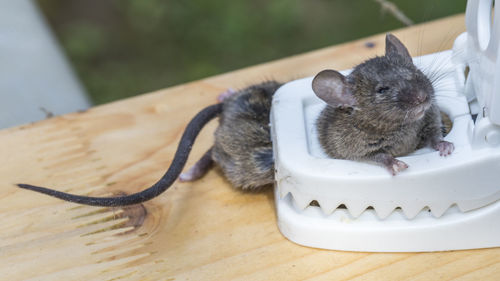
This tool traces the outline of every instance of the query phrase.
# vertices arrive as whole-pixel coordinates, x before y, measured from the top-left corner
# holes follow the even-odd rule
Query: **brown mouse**
[[[449,155],[453,150],[453,144],[442,140],[440,113],[434,101],[434,91],[427,77],[415,67],[408,52],[402,43],[392,35],[388,34],[386,38],[386,56],[371,59],[355,67],[351,74],[344,76],[332,69],[320,72],[313,81],[312,87],[317,96],[325,101],[328,105],[322,112],[317,121],[320,143],[327,154],[335,158],[373,161],[386,167],[393,175],[408,167],[405,163],[394,158],[411,152],[418,148],[429,145],[440,151],[441,155]],[[210,106],[201,111],[188,125],[172,163],[165,175],[154,185],[138,193],[120,197],[92,197],[73,195],[46,188],[19,183],[19,187],[39,192],[68,201],[89,205],[106,206],[120,206],[140,203],[152,199],[166,190],[176,180],[184,166],[196,135],[209,120],[219,115],[219,125],[216,130],[214,144],[190,170],[180,176],[180,180],[194,180],[202,176],[215,161],[233,186],[246,190],[252,190],[272,184],[274,180],[274,163],[270,133],[269,120],[272,98],[281,83],[274,81],[268,81],[234,92],[229,91],[221,95],[224,99],[221,104]]]

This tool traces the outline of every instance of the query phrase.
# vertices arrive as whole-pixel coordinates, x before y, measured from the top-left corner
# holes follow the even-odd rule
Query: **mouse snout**
[[[423,91],[424,90],[407,89],[400,92],[399,99],[402,103],[403,102],[409,106],[417,106],[427,102],[429,100],[427,92]]]
[[[419,104],[424,103],[427,99],[427,93],[425,91],[419,90],[416,92],[415,99],[416,104]]]

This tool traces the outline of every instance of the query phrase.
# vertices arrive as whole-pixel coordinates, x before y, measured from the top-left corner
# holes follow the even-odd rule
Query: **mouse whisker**
[[[434,68],[437,64],[438,65],[438,69],[442,69],[443,67],[447,65],[447,61],[452,59],[463,54],[464,50],[459,50],[452,53],[451,57],[447,58],[443,58],[439,57],[428,65],[424,67],[421,68],[422,72],[426,73],[428,77],[430,73],[426,72],[430,70],[432,70],[429,72],[435,72]],[[446,35],[438,46],[437,51],[442,50],[443,50],[444,46],[451,40],[454,40],[458,35],[458,33],[451,30],[449,31],[448,31]]]
[[[405,124],[407,118],[410,111],[411,110],[407,110],[404,118],[401,124],[401,126]]]

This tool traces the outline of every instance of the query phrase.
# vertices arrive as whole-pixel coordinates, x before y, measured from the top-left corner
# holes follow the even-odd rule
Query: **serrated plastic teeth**
[[[388,217],[395,209],[396,207],[394,203],[390,202],[378,202],[374,207],[375,211],[377,215],[380,219],[384,219]]]
[[[313,199],[306,196],[296,196],[296,195],[292,193],[293,200],[295,201],[297,207],[301,210],[302,210],[309,206],[311,202]]]
[[[280,196],[280,198],[284,198],[289,192],[290,194],[290,191],[284,188],[280,188],[279,190]]]
[[[326,215],[330,215],[331,214],[338,208],[341,203],[340,200],[326,200],[322,199],[324,200],[317,200],[322,210]]]
[[[353,218],[357,218],[362,215],[365,210],[370,207],[379,219],[385,219],[391,215],[396,209],[400,209],[407,219],[414,219],[424,208],[430,211],[434,217],[439,218],[454,204],[451,201],[447,202],[434,202],[428,203],[417,201],[396,202],[390,201],[379,201],[355,200],[328,198],[315,199],[313,194],[303,194],[297,191],[298,190],[281,189],[279,194],[283,199],[289,192],[292,197],[295,205],[300,211],[310,206],[311,202],[315,200],[325,215],[330,215],[336,211],[341,205],[345,205],[347,210]],[[463,206],[457,204],[461,211],[463,212]]]
[[[425,207],[419,204],[408,204],[403,207],[401,207],[402,210],[405,215],[408,219],[412,219]]]
[[[350,203],[345,203],[346,207],[350,214],[355,218],[357,218],[368,208],[368,204]]]
[[[429,206],[430,210],[433,215],[433,216],[437,218],[442,216],[449,208],[451,204],[452,203],[440,203],[438,204],[430,204]]]

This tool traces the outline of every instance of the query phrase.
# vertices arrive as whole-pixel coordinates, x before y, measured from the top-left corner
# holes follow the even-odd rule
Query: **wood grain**
[[[372,37],[279,60],[93,108],[85,112],[56,117],[45,121],[0,131],[0,152],[3,162],[0,171],[0,275],[2,280],[307,280],[497,280],[500,273],[500,249],[492,249],[438,253],[389,253],[385,254],[330,251],[302,247],[285,239],[277,230],[272,192],[246,193],[233,190],[217,169],[212,170],[202,179],[193,183],[176,183],[164,195],[142,205],[128,208],[100,208],[76,205],[16,188],[13,184],[20,182],[44,185],[80,194],[105,195],[132,193],[150,185],[161,176],[169,165],[185,125],[200,109],[215,102],[216,96],[228,87],[239,88],[264,79],[275,78],[283,81],[312,75],[325,68],[346,69],[365,59],[384,52],[383,34]],[[463,14],[394,32],[409,48],[413,56],[450,48],[453,38],[465,29]],[[210,145],[216,124],[215,120],[205,128],[195,146],[188,164],[192,164]],[[367,48],[366,42],[374,42],[375,48]]]

